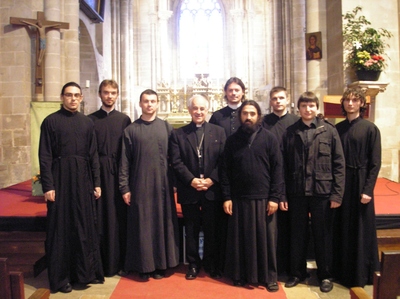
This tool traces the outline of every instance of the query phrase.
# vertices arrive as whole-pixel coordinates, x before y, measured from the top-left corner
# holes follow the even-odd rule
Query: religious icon
[[[306,42],[306,59],[308,60],[312,60],[321,59],[322,57],[322,41],[321,32],[316,32],[312,33],[306,33],[306,38],[305,36]]]

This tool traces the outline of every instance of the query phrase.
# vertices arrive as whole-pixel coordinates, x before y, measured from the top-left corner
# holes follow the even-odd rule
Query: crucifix
[[[37,12],[37,19],[18,18],[14,17],[10,17],[10,24],[28,26],[36,28],[36,56],[35,79],[35,93],[39,94],[43,93],[44,75],[44,58],[46,47],[46,29],[69,29],[69,23],[51,21],[45,20],[44,13],[42,12]]]

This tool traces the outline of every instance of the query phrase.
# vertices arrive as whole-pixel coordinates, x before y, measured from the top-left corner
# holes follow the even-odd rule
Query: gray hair
[[[206,104],[206,108],[208,111],[209,107],[209,103],[208,99],[204,96],[200,94],[194,94],[192,97],[191,96],[187,102],[187,108],[190,109],[192,108],[193,102],[196,99],[204,99]]]

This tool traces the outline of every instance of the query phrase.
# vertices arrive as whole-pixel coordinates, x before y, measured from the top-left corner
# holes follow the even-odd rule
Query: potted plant
[[[362,11],[362,7],[358,6],[351,11],[343,15],[343,38],[345,57],[346,58],[345,62],[346,66],[354,70],[356,73],[359,80],[377,81],[381,72],[386,66],[385,49],[390,46],[385,41],[393,36],[388,30],[381,28],[376,29],[371,27],[371,22],[366,19],[364,15],[357,15]]]

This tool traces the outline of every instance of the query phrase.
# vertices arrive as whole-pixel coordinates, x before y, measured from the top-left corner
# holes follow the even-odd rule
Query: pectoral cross
[[[35,93],[39,94],[43,93],[44,75],[44,58],[46,47],[46,29],[69,29],[69,23],[51,21],[45,20],[43,12],[37,12],[37,19],[28,19],[24,18],[10,17],[10,24],[28,26],[36,28],[36,57],[35,80]]]

